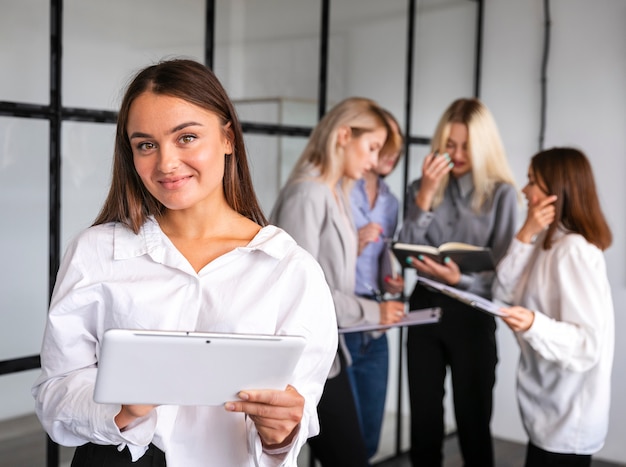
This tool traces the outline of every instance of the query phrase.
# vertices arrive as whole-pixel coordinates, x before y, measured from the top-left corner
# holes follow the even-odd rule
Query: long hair
[[[440,118],[431,142],[431,151],[443,151],[446,146],[450,134],[450,130],[453,123],[460,123],[466,125],[468,132],[467,149],[471,164],[471,170],[474,186],[472,202],[472,207],[477,213],[491,197],[497,184],[502,183],[507,183],[515,186],[515,181],[507,160],[506,155],[496,123],[490,111],[478,98],[460,98],[451,103]],[[449,181],[448,174],[438,188],[434,198],[433,207],[437,206],[442,202],[445,190]]]
[[[554,233],[561,225],[568,231],[582,235],[587,241],[602,250],[608,249],[612,242],[612,234],[601,209],[591,166],[586,156],[579,150],[566,147],[556,147],[538,153],[532,157],[530,165],[536,179],[549,195],[556,195],[555,208],[555,221],[548,227],[543,247],[548,250],[553,242]]]
[[[226,201],[231,208],[262,226],[268,224],[254,192],[246,154],[241,126],[233,105],[218,79],[209,68],[193,60],[175,59],[162,62],[145,68],[135,75],[127,88],[118,113],[111,186],[106,200],[94,223],[96,225],[113,221],[125,224],[136,233],[150,215],[158,216],[166,210],[165,206],[149,193],[138,175],[134,166],[132,150],[126,129],[130,107],[136,98],[145,92],[178,98],[198,106],[217,115],[223,127],[230,123],[230,127],[225,132],[233,147],[233,153],[225,156],[223,187]]]
[[[398,156],[395,161],[393,167],[395,169],[403,155],[404,149],[404,137],[402,133],[400,125],[394,115],[388,110],[383,108],[382,111],[389,124],[389,134],[386,143],[380,151],[379,158],[387,154],[397,154]]]
[[[312,131],[307,144],[291,173],[289,181],[298,179],[304,175],[309,167],[313,167],[319,170],[321,180],[327,182],[343,179],[344,156],[343,152],[337,144],[339,129],[343,127],[349,127],[354,137],[358,137],[365,133],[370,132],[382,127],[387,130],[387,138],[385,146],[391,133],[390,126],[381,107],[373,100],[361,97],[350,97],[338,103],[327,112]],[[351,184],[343,184],[345,190]]]

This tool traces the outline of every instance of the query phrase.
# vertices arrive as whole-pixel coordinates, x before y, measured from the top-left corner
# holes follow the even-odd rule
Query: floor
[[[46,438],[35,416],[27,416],[0,423],[0,467],[45,467],[46,451]],[[411,467],[407,454],[395,456],[395,425],[386,419],[383,429],[380,451],[373,460],[373,465],[377,467]],[[494,447],[497,467],[522,467],[524,458],[525,446],[520,444],[498,439],[494,439]],[[444,451],[445,459],[443,467],[459,467],[463,465],[458,449],[458,444],[455,436],[451,435],[445,440]],[[74,449],[60,447],[60,467],[69,467]],[[298,465],[302,467],[310,467],[308,451],[305,447],[299,458]],[[592,467],[626,467],[626,464],[614,464],[594,459]],[[403,441],[402,450],[407,449],[406,440]],[[406,438],[406,425],[403,429]]]

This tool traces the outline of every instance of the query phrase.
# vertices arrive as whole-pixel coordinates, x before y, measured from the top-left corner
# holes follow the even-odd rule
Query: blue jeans
[[[359,419],[369,459],[377,452],[380,437],[386,396],[389,363],[388,358],[388,346],[386,334],[374,339],[369,332],[345,333],[344,338],[353,360],[352,364],[348,369],[348,374],[353,391]]]

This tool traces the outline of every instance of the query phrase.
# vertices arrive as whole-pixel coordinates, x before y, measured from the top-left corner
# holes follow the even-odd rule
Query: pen
[[[380,290],[375,288],[370,285],[366,283],[362,284],[368,289],[374,298],[378,303],[380,303],[384,301],[384,297]]]

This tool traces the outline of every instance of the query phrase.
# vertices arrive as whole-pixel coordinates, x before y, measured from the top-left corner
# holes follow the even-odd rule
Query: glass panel
[[[78,232],[90,226],[100,210],[108,192],[111,176],[115,130],[115,124],[64,122],[62,129],[62,172],[61,209],[62,219],[61,228],[63,253],[69,240],[75,236]]]
[[[5,266],[0,271],[0,355],[0,360],[34,355],[39,353],[48,303],[48,185],[48,151],[48,122],[36,120],[0,117],[0,212],[4,213],[0,232],[0,255]]]
[[[172,2],[168,0],[110,0],[103,2],[76,0],[64,0],[64,61],[63,106],[118,110],[121,93],[121,89],[138,69],[162,59],[182,56],[204,61],[205,0],[189,0]]]
[[[45,105],[49,104],[50,34],[50,1],[44,0],[21,0],[19,1],[3,1],[1,6],[0,23],[0,61],[2,68],[0,75],[0,100],[7,101],[41,104]]]
[[[274,113],[250,112],[251,102],[270,103],[287,99],[305,99],[316,100],[318,87],[319,23],[321,8],[319,1],[301,0],[216,0],[215,59],[215,72],[239,109],[239,102],[247,104],[241,111],[243,119],[267,123],[276,123],[280,121]],[[282,122],[286,124],[294,124],[290,121]]]
[[[407,12],[407,0],[333,0],[331,4],[330,21],[328,108],[347,97],[358,95],[376,100],[399,118],[403,116],[406,68]]]
[[[246,147],[255,190],[266,217],[268,217],[273,207],[279,192],[290,173],[293,166],[303,150],[307,142],[307,138],[257,135],[248,134],[245,138]]]
[[[35,380],[39,375],[39,370],[32,370],[0,376],[0,391],[10,403],[0,404],[0,466],[46,466],[46,445],[47,441],[42,426],[33,411],[34,400],[31,395],[31,388]],[[69,467],[75,448],[60,447],[60,466]]]
[[[416,18],[413,96],[412,108],[413,112],[411,134],[431,138],[439,118],[447,106],[456,98],[473,96],[474,76],[477,3],[464,0],[441,2],[437,0],[429,0],[424,2],[418,2]]]

